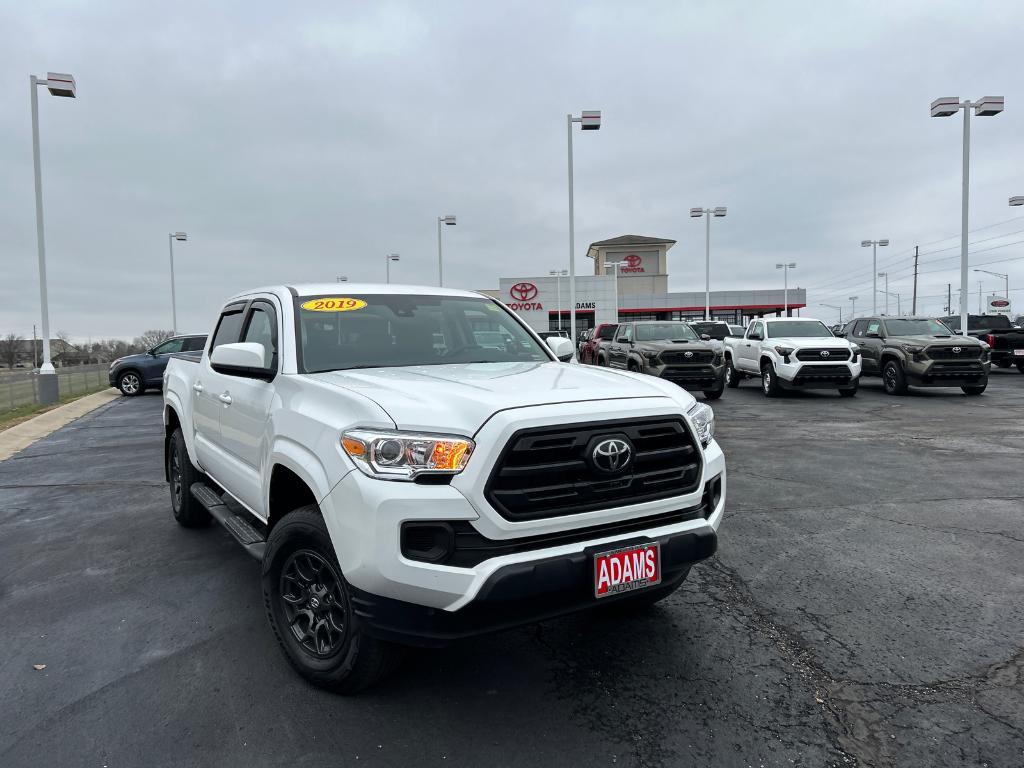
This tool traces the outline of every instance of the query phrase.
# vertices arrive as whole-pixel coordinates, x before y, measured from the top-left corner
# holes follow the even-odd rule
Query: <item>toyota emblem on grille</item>
[[[820,352],[820,356],[824,358],[830,356],[830,352],[826,350],[824,350]]]
[[[626,467],[630,460],[632,452],[630,445],[622,439],[610,438],[598,443],[594,448],[591,457],[596,468],[608,473],[614,473]]]
[[[687,351],[684,353],[684,357],[687,358],[692,358],[693,356],[693,352],[689,351]]]
[[[959,354],[962,350],[963,349],[959,346],[954,346],[951,351],[955,354]]]

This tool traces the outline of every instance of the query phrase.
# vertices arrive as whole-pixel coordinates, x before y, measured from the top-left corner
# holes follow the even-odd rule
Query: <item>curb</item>
[[[0,462],[21,451],[60,428],[103,405],[121,397],[120,391],[112,390],[103,391],[82,397],[76,400],[41,414],[10,428],[0,432]]]

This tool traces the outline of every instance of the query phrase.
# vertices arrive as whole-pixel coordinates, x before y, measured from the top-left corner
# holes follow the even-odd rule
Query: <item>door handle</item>
[[[232,402],[232,397],[226,392],[219,395],[218,398],[220,401],[226,405],[230,405]]]
[[[193,390],[198,394],[203,392],[204,388],[202,384],[196,381],[192,386]]]

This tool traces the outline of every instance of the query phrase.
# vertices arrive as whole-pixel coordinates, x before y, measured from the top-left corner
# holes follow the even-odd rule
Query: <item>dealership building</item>
[[[593,260],[593,275],[576,275],[576,321],[578,330],[593,327],[598,324],[642,320],[695,320],[704,318],[705,291],[668,292],[668,252],[677,241],[645,236],[626,235],[592,243],[586,255]],[[508,305],[535,330],[569,329],[570,325],[568,277],[559,275],[500,277],[498,289],[484,291]],[[711,318],[741,325],[753,317],[789,315],[806,306],[805,289],[789,288],[787,312],[784,289],[766,290],[712,291],[710,297]]]

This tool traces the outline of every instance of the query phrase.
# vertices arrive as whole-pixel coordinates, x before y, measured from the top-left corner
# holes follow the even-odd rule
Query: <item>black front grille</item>
[[[663,363],[668,364],[703,363],[712,363],[716,353],[711,350],[673,350],[671,351],[665,351],[660,353],[660,358]],[[685,356],[689,353],[690,357]]]
[[[678,384],[697,383],[713,383],[717,378],[715,371],[712,367],[705,365],[697,365],[699,366],[687,367],[678,366],[665,368],[661,373],[661,378]]]
[[[850,369],[845,365],[839,364],[837,365],[805,365],[800,368],[793,380],[794,386],[812,386],[818,384],[848,384],[852,379]]]
[[[498,459],[485,488],[485,498],[506,519],[516,521],[575,514],[660,499],[693,492],[699,480],[702,454],[681,417],[655,417],[635,420],[615,420],[586,424],[524,429],[514,434]],[[633,458],[627,469],[617,474],[605,474],[592,465],[587,449],[602,437],[626,438],[633,446]]]
[[[981,357],[982,351],[980,346],[965,346],[960,347],[944,346],[933,346],[925,348],[925,353],[930,359],[937,360],[962,360],[966,361],[977,360]],[[954,352],[953,349],[959,349],[959,352]]]
[[[796,352],[796,359],[807,362],[818,361],[822,362],[845,361],[850,358],[850,351],[842,349],[828,349],[813,348],[809,349],[802,349]],[[823,355],[822,353],[828,353]]]
[[[928,370],[927,375],[933,377],[957,377],[964,376],[968,377],[975,376],[980,376],[984,374],[984,370],[982,364],[976,361],[965,361],[961,362],[935,362]]]

